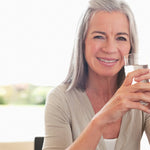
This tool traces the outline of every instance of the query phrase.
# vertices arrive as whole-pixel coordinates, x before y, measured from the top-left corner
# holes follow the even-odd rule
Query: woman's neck
[[[93,92],[98,95],[101,96],[107,97],[106,96],[109,98],[112,97],[112,96],[115,92],[117,89],[117,75],[116,75],[112,77],[99,77],[101,76],[94,77],[89,75],[88,77],[86,89],[91,92]]]

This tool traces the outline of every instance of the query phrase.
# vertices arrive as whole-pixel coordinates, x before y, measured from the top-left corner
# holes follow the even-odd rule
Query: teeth
[[[98,58],[100,61],[108,63],[112,63],[118,61],[116,60],[107,60],[99,58]]]

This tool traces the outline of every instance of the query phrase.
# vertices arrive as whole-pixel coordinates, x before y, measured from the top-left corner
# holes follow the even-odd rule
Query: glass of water
[[[141,53],[141,55],[137,53],[133,53],[129,54],[125,56],[124,55],[125,67],[124,65],[125,71],[125,75],[126,75],[130,72],[134,71],[138,69],[142,69],[146,68],[144,69],[148,68],[148,61],[147,57],[142,55]],[[140,103],[144,105],[148,105],[148,103],[146,102],[140,101]],[[140,81],[143,82],[149,82],[148,78],[147,80]],[[136,83],[133,78],[132,84],[135,84]]]
[[[142,54],[134,53],[130,53],[132,54],[129,54],[125,56],[124,55],[125,67],[124,65],[125,71],[125,75],[129,74],[128,73],[138,69],[142,69],[146,68],[144,69],[148,68],[148,61],[145,55],[144,57]],[[144,80],[141,82],[149,82],[149,80]],[[131,83],[133,84],[136,82],[134,81]]]

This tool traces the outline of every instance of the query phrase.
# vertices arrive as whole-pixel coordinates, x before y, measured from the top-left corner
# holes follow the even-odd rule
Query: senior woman
[[[115,0],[91,0],[81,22],[76,43],[74,49],[68,75],[65,81],[48,94],[45,111],[45,134],[43,150],[112,150],[140,150],[140,142],[144,129],[150,142],[150,83],[141,83],[142,79],[150,79],[150,71],[147,69],[142,69],[134,71],[128,74],[126,79],[124,73],[124,56],[129,53],[137,51],[137,36],[135,23],[133,15],[128,5],[123,2]],[[147,102],[149,105],[141,105],[140,100]],[[137,83],[133,85],[132,84],[133,77],[137,82]]]

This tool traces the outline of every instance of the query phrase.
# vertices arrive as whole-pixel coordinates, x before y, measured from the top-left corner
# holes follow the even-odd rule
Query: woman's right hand
[[[150,83],[147,83],[139,82],[145,79],[148,80],[150,79],[150,73],[149,69],[139,69],[128,74],[124,81],[122,85],[117,91],[114,95],[104,106],[95,116],[96,117],[100,118],[100,120],[103,120],[103,126],[108,125],[106,124],[112,123],[122,118],[123,115],[131,109],[138,109],[148,113],[150,113]],[[144,105],[140,102],[143,101],[149,104],[145,105]],[[138,83],[136,83],[132,85],[132,81],[134,80]]]

